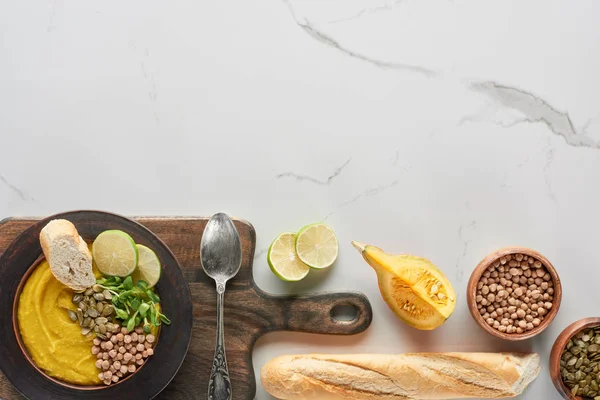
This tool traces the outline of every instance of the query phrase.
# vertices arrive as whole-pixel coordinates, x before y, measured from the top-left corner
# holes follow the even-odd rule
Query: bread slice
[[[81,237],[75,227],[70,221],[62,219],[57,219],[49,222],[40,232],[40,241],[43,252],[49,264],[51,271],[58,281],[75,290],[82,290],[95,284],[96,280],[92,268],[92,256],[85,241]]]

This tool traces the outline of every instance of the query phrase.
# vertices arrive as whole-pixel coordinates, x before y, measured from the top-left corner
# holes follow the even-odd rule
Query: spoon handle
[[[223,309],[225,284],[217,282],[217,341],[209,383],[208,396],[208,400],[231,400],[232,396],[231,383],[228,371],[224,343],[224,332]]]

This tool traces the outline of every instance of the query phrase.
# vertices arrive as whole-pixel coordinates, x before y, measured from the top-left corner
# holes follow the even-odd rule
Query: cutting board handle
[[[312,333],[350,335],[362,332],[370,325],[372,318],[372,309],[369,301],[365,295],[359,292],[330,292],[300,295],[284,296],[272,296],[273,303],[279,307],[281,312],[279,322],[273,330],[282,330]],[[338,307],[354,309],[355,314],[353,319],[347,320],[336,318]]]

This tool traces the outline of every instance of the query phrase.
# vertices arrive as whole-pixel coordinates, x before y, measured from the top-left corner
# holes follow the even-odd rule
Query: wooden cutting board
[[[243,256],[241,269],[236,277],[228,283],[225,298],[225,344],[234,400],[253,400],[256,390],[252,359],[252,350],[257,339],[263,334],[274,331],[293,331],[326,334],[355,334],[363,331],[371,324],[372,312],[369,301],[363,294],[356,292],[332,292],[302,295],[278,296],[266,293],[257,287],[253,279],[252,267],[255,249],[256,235],[252,225],[242,220],[234,220],[241,239]],[[161,238],[174,253],[190,286],[193,304],[194,322],[192,339],[186,359],[175,378],[156,399],[206,399],[209,376],[211,369],[216,337],[216,295],[214,281],[205,275],[200,264],[199,245],[203,231],[208,219],[192,217],[140,217],[134,219],[148,228]],[[12,218],[0,221],[0,256],[15,237],[37,220]],[[333,318],[331,313],[334,308],[341,305],[350,305],[357,309],[357,318],[352,321],[340,321]],[[0,371],[0,400],[23,399]]]

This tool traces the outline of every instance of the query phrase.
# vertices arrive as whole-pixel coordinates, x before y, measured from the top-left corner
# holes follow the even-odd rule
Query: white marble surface
[[[600,167],[600,3],[596,1],[353,0],[181,1],[80,2],[57,0],[45,2],[4,1],[0,6],[0,216],[43,215],[78,208],[96,208],[132,215],[208,215],[221,210],[250,220],[258,232],[255,278],[261,288],[277,293],[354,289],[368,294],[375,312],[372,326],[362,335],[343,338],[284,333],[264,336],[253,355],[256,370],[275,355],[299,352],[375,352],[533,350],[542,354],[543,370],[522,399],[559,399],[548,377],[547,360],[552,342],[564,327],[581,317],[598,316]],[[520,344],[502,343],[478,329],[468,313],[464,293],[471,270],[488,252],[505,245],[529,246],[542,252],[557,266],[564,284],[563,306],[553,325],[543,335]],[[427,256],[447,272],[459,296],[456,312],[442,328],[424,334],[398,321],[380,298],[374,273],[348,243],[357,239],[393,251]],[[283,284],[268,271],[264,251],[276,234],[324,219],[336,229],[342,244],[339,261],[329,272],[313,274],[300,284]],[[259,385],[257,399],[269,398]]]

